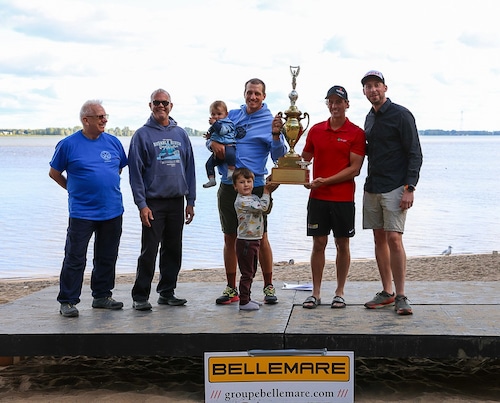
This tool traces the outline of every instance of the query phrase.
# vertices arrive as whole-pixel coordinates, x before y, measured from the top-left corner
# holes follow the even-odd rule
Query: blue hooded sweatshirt
[[[194,206],[196,197],[195,162],[191,142],[185,130],[179,127],[174,119],[169,118],[169,126],[160,125],[151,115],[146,124],[136,131],[131,140],[129,151],[129,172],[130,182],[135,204],[141,209],[147,206],[146,199],[151,199],[185,197],[188,205]]]

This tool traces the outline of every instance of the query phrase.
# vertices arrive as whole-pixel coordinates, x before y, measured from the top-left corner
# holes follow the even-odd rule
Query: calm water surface
[[[500,188],[498,184],[500,136],[441,137],[421,136],[424,159],[414,207],[409,211],[404,239],[408,256],[427,256],[438,255],[449,245],[453,245],[453,254],[490,253],[494,250],[500,250],[499,230],[500,214]],[[27,277],[41,277],[58,275],[61,265],[68,217],[66,192],[48,177],[49,162],[59,137],[0,137],[0,178],[2,207],[0,211],[0,278]],[[216,203],[217,187],[205,189],[201,186],[206,180],[204,165],[209,155],[202,138],[192,138],[197,166],[197,198],[194,221],[185,227],[183,269],[222,267],[222,239]],[[312,242],[305,234],[306,206],[309,191],[301,186],[283,185],[273,194],[274,207],[269,219],[269,236],[273,249],[275,261],[309,261]],[[128,170],[124,169],[122,176],[122,189],[125,207],[123,232],[117,269],[117,273],[134,273],[140,246],[140,223],[128,181]],[[351,253],[354,258],[374,258],[371,231],[361,229],[362,186],[365,176],[366,161],[363,172],[357,179],[357,205],[356,235],[351,242]],[[336,259],[332,237],[327,252],[327,259]],[[130,138],[120,138],[127,152]]]

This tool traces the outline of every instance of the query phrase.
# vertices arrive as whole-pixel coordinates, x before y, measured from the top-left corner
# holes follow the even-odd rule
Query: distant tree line
[[[19,136],[44,135],[67,136],[81,129],[81,126],[76,126],[72,128],[56,128],[34,129],[0,129],[0,136],[12,136],[14,135]],[[107,132],[116,136],[125,136],[123,137],[131,136],[136,132],[128,127],[121,128],[117,127],[106,129],[106,133]],[[203,136],[207,131],[201,131],[190,128],[184,128],[189,136]]]
[[[186,127],[185,126],[185,131],[187,132],[189,136],[202,136],[208,132],[206,130],[202,131]]]
[[[437,136],[473,136],[500,135],[500,131],[459,131],[453,130],[449,131],[441,130],[420,130],[419,133],[420,135]]]
[[[0,129],[0,136],[5,136],[20,135],[24,136],[37,135],[48,135],[67,136],[81,129],[81,126],[76,126],[72,128],[56,128],[34,129]],[[425,136],[471,136],[500,135],[500,131],[459,131],[453,130],[449,131],[443,130],[420,130],[418,134]],[[123,136],[125,137],[133,135],[135,131],[126,126],[127,127],[121,128],[117,127],[113,128],[107,128],[107,132],[116,136]],[[189,136],[202,136],[207,132],[186,127],[185,129]]]

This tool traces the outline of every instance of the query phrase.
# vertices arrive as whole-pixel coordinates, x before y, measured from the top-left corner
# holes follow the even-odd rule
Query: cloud
[[[107,43],[117,42],[129,37],[126,25],[112,23],[113,19],[112,8],[100,7],[94,2],[86,2],[76,1],[68,2],[47,0],[43,2],[22,3],[18,6],[13,4],[2,11],[3,16],[8,22],[9,28],[13,31],[35,39],[38,43],[40,39],[56,42],[63,42],[89,44],[98,44],[105,38]]]
[[[338,4],[329,0],[262,0],[250,2],[239,0],[188,0],[181,2],[154,0],[143,3],[132,0],[46,0],[38,2],[4,0],[0,10],[2,47],[0,62],[0,113],[5,124],[24,127],[73,126],[80,106],[87,99],[100,98],[111,116],[110,125],[136,128],[143,124],[149,114],[147,105],[150,93],[158,87],[165,87],[173,96],[175,117],[181,125],[204,130],[208,123],[208,106],[214,99],[224,99],[232,109],[243,103],[243,83],[251,77],[259,77],[267,83],[267,102],[273,112],[282,111],[288,107],[291,87],[290,65],[301,65],[301,70],[297,83],[299,109],[309,112],[313,123],[328,117],[323,101],[325,92],[333,84],[345,85],[352,103],[347,114],[353,122],[362,126],[369,104],[362,93],[360,79],[365,72],[373,68],[383,71],[389,85],[389,97],[406,106],[415,114],[419,128],[458,129],[455,125],[457,110],[465,109],[463,128],[473,130],[498,130],[500,123],[495,107],[498,94],[492,83],[499,81],[500,63],[494,56],[500,48],[496,25],[496,1],[478,0],[472,5],[449,0],[436,1],[426,0],[411,5],[395,0],[384,1],[382,10],[374,10],[372,2],[361,0]],[[465,108],[467,94],[479,94],[478,107]],[[37,99],[37,105],[31,108],[29,119],[24,112],[23,99]]]
[[[460,35],[459,40],[460,42],[469,47],[475,49],[498,49],[500,46],[500,34],[496,31],[486,32],[465,32]]]
[[[57,98],[57,92],[53,86],[49,86],[47,87],[38,89],[34,89],[31,93],[36,94],[44,98],[58,99]]]

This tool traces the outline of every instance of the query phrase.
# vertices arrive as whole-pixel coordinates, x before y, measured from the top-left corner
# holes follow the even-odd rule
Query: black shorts
[[[225,234],[236,234],[237,232],[238,222],[234,204],[237,194],[234,186],[221,183],[217,194],[219,215],[222,232]],[[271,197],[269,208],[267,212],[263,214],[264,232],[267,232],[267,216],[270,212],[272,208],[272,199]],[[252,192],[261,198],[265,187],[262,186],[258,187],[254,187]]]
[[[354,202],[339,202],[319,200],[310,198],[308,202],[307,211],[307,236],[328,236],[332,230],[335,238],[349,238],[355,236],[355,206]]]

